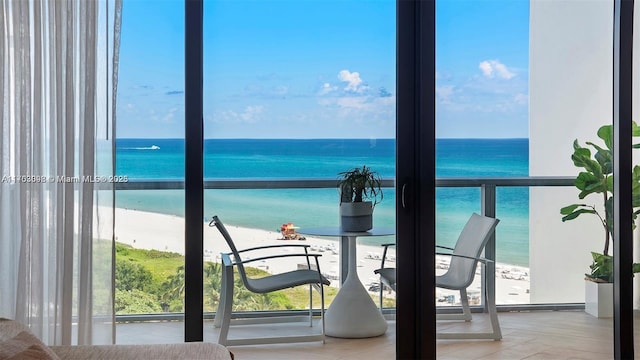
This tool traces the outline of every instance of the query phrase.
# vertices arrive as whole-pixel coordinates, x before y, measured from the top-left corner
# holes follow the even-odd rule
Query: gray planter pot
[[[613,283],[597,283],[589,280],[585,280],[585,312],[599,318],[609,318],[613,317]]]
[[[340,203],[340,224],[343,231],[356,232],[368,231],[373,227],[372,223],[373,205],[374,204],[370,201],[369,201],[355,203],[351,202]]]

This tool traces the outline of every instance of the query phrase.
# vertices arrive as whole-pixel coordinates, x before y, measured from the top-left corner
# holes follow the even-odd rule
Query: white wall
[[[585,141],[598,141],[596,131],[601,125],[612,122],[612,53],[613,7],[610,1],[550,1],[532,0],[530,6],[530,176],[575,176],[579,171],[570,160],[573,140],[577,138],[583,145]],[[578,202],[576,188],[534,188],[530,192],[530,235],[531,303],[566,302],[584,302],[584,275],[590,263],[590,251],[603,251],[604,232],[597,219],[584,215],[573,221],[562,223],[559,209],[563,206]],[[601,204],[602,199],[594,197],[585,199],[586,203]]]

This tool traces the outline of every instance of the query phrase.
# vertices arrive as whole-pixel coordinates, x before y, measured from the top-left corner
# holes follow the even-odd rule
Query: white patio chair
[[[449,248],[442,246],[437,247],[453,251],[449,253],[436,253],[436,255],[444,255],[451,256],[449,267],[444,274],[436,277],[436,287],[459,291],[462,309],[462,314],[437,314],[437,320],[463,320],[467,322],[471,321],[472,317],[468,302],[467,289],[473,281],[478,261],[484,266],[493,261],[479,257],[494,232],[499,220],[494,218],[483,216],[473,213],[461,232],[454,248]],[[485,276],[485,282],[482,287],[487,308],[491,322],[492,332],[465,332],[457,333],[449,332],[437,333],[437,339],[487,339],[500,340],[502,336],[496,310],[495,298],[489,295]],[[373,271],[380,276],[381,283],[391,288],[395,291],[396,287],[396,273],[395,268],[384,267],[384,256],[383,256],[382,268]],[[380,307],[382,310],[382,294],[384,286],[380,286]],[[384,244],[384,254],[386,255],[388,247],[395,244]]]
[[[318,260],[319,254],[310,254],[306,251],[310,245],[296,244],[261,246],[242,250],[238,250],[227,230],[218,217],[214,216],[209,225],[214,226],[218,229],[231,249],[231,253],[222,253],[222,280],[220,301],[214,322],[214,327],[220,327],[218,343],[226,346],[316,341],[324,341],[325,334],[324,325],[324,285],[329,285],[330,281],[321,274]],[[313,335],[290,336],[255,338],[228,339],[229,328],[232,320],[232,309],[234,285],[234,266],[236,266],[245,287],[251,292],[262,294],[303,285],[310,285],[309,294],[309,323],[312,327],[313,308],[312,303],[312,287],[320,293],[321,303],[321,334]],[[288,257],[306,257],[307,269],[300,269],[259,278],[249,278],[246,274],[244,265],[252,262]],[[272,248],[283,248],[286,247],[304,248],[304,253],[272,255],[259,257],[243,260],[240,254],[250,252]],[[245,319],[241,322],[247,324],[251,323],[284,322],[283,319],[257,319]],[[310,257],[315,259],[315,269],[311,267]]]

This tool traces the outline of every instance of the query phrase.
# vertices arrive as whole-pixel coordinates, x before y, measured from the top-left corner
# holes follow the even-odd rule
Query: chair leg
[[[313,286],[311,285],[309,285],[309,326],[312,327],[312,322],[313,316],[312,318],[313,308],[312,296],[313,294]]]
[[[223,294],[221,297],[221,302],[218,310],[222,309],[220,319],[220,330],[218,338],[218,343],[222,345],[227,345],[227,340],[231,319],[231,315],[233,300],[234,283],[233,276],[233,268],[229,267],[226,272],[224,270],[227,267],[223,267],[223,278],[222,281],[224,285],[223,290]],[[218,314],[216,314],[216,318],[214,322],[218,320]]]
[[[380,278],[379,285],[380,289],[379,294],[379,305],[381,313],[382,313],[383,307],[383,296],[384,286],[385,286],[381,279]]]
[[[495,299],[495,294],[489,291],[485,277],[485,280],[482,293],[485,301],[485,305],[490,317],[492,332],[466,332],[462,333],[456,332],[449,332],[437,333],[437,339],[484,339],[497,341],[502,339],[501,331],[497,314]],[[471,320],[471,315],[467,296],[466,289],[460,289],[461,298],[461,302],[463,310],[463,314],[443,314],[437,317],[441,320],[455,320],[453,319],[469,321]]]
[[[218,343],[225,346],[254,345],[263,344],[292,343],[314,341],[322,340],[323,344],[325,343],[324,300],[324,292],[322,287],[317,285],[312,285],[321,293],[321,314],[322,332],[321,334],[293,336],[268,337],[248,338],[235,338],[229,339],[228,336],[231,320],[233,299],[233,277],[226,277],[226,284],[232,284],[225,287],[224,304],[224,310],[221,311],[222,319],[222,323],[218,339]],[[278,318],[233,319],[234,322],[238,321],[241,324],[263,324],[288,322],[285,316]],[[299,322],[300,316],[296,316]]]
[[[322,341],[324,345],[325,343],[325,309],[324,294],[324,290],[323,285],[324,284],[320,283],[320,287],[321,305],[321,317],[322,337]]]
[[[460,289],[460,296],[463,313],[463,317],[464,321],[468,322],[472,320],[472,317],[469,305],[468,296],[465,288],[462,289]]]
[[[497,312],[495,300],[495,295],[490,293],[487,288],[486,283],[484,287],[485,298],[491,322],[492,330],[492,334],[493,334],[492,338],[497,341],[502,339],[501,329],[499,323],[498,317],[497,316]]]
[[[223,265],[222,268],[221,280],[219,305],[214,318],[214,324],[213,322],[215,328],[220,328],[224,317],[225,301],[225,296],[227,285],[227,276],[228,270],[233,271],[233,269],[227,269],[227,267]]]

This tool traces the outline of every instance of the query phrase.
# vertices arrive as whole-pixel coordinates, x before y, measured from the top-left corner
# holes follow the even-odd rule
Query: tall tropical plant
[[[597,135],[604,143],[604,147],[592,142],[585,142],[590,147],[582,147],[576,138],[573,144],[574,151],[571,158],[575,166],[582,169],[576,178],[574,184],[580,191],[578,197],[581,201],[591,194],[598,194],[602,200],[600,209],[595,205],[583,203],[570,204],[560,210],[563,222],[575,219],[583,214],[591,214],[597,217],[604,230],[604,247],[602,253],[592,252],[593,262],[590,267],[591,272],[585,275],[590,279],[612,282],[612,259],[609,253],[610,244],[613,239],[613,139],[613,125],[606,125],[599,128]],[[635,209],[640,208],[640,166],[636,165],[633,169],[632,174],[633,211],[632,216],[635,229],[635,221],[640,211]],[[640,136],[640,129],[634,121],[632,127],[632,135],[636,137]],[[634,272],[640,272],[640,265],[634,263]],[[634,144],[633,148],[640,148],[640,144]]]
[[[341,203],[350,202],[362,202],[368,199],[372,200],[374,206],[383,199],[383,194],[381,186],[381,178],[377,172],[373,171],[365,165],[361,168],[354,168],[348,171],[338,173],[339,177],[338,186],[341,192]]]

